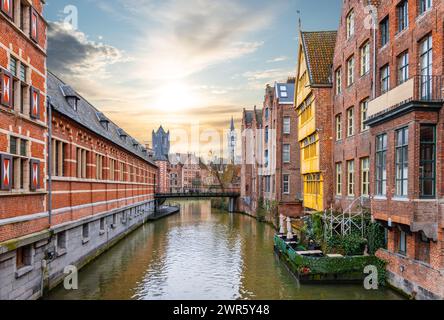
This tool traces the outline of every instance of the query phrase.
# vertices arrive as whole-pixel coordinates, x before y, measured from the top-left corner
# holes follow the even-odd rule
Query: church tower
[[[228,134],[228,142],[229,158],[230,164],[235,164],[236,150],[237,137],[235,128],[234,124],[234,120],[232,116],[230,127],[230,130]]]

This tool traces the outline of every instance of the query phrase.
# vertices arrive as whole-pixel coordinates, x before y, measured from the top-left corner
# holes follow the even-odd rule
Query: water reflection
[[[273,253],[273,230],[267,225],[258,223],[252,218],[212,210],[208,201],[182,202],[181,214],[143,226],[98,259],[82,270],[79,275],[79,290],[69,292],[60,287],[51,292],[48,299],[137,299],[141,300],[156,299],[389,299],[399,299],[393,291],[384,290],[369,292],[358,285],[324,286],[299,286],[294,278],[276,258]]]

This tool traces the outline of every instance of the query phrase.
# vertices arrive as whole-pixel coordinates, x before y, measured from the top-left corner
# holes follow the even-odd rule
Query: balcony
[[[367,124],[370,126],[395,115],[400,115],[417,108],[432,109],[440,108],[444,101],[444,97],[443,76],[413,76],[412,78],[369,102],[368,111],[368,117]]]

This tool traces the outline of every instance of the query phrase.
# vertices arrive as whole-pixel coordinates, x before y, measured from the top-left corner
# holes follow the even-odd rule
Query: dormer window
[[[119,137],[122,139],[120,140],[126,141],[127,136],[128,136],[123,130],[119,128],[118,131]]]
[[[62,85],[60,88],[68,104],[76,111],[77,111],[78,107],[78,102],[80,99],[80,98],[74,90],[68,85]]]
[[[106,130],[110,129],[109,128],[109,121],[105,116],[103,113],[99,112],[96,113],[96,114],[99,121],[102,127]]]

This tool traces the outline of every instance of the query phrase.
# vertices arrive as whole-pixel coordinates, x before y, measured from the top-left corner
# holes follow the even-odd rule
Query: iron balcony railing
[[[431,76],[427,75],[425,76],[422,75],[413,77],[414,81],[414,90],[412,100],[415,101],[440,102],[444,101],[444,85],[443,76]]]
[[[412,102],[433,103],[440,103],[444,102],[444,76],[429,76],[417,75],[411,77],[406,81],[402,83],[390,90],[383,92],[377,97],[369,102],[367,115],[369,121],[385,113]]]

